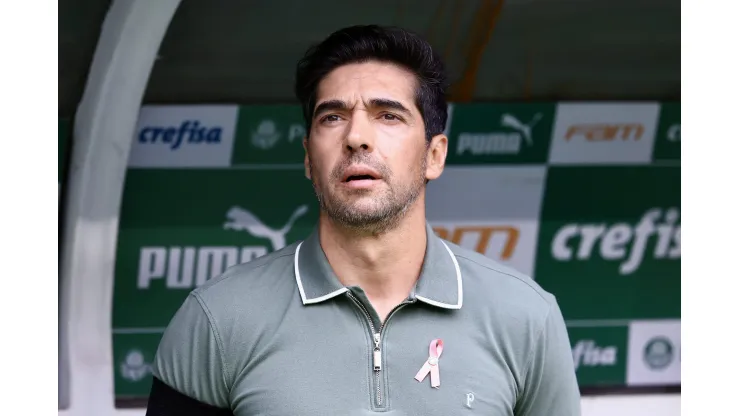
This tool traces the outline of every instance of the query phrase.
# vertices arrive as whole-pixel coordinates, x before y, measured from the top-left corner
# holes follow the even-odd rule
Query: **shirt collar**
[[[428,223],[426,227],[427,237],[427,246],[421,274],[413,291],[410,296],[428,304],[446,309],[461,309],[463,300],[462,278],[459,265],[455,256],[445,242],[434,233],[432,228]],[[342,285],[330,266],[320,243],[317,227],[307,239],[298,244],[294,257],[295,277],[303,305],[319,303],[344,293],[350,289]]]

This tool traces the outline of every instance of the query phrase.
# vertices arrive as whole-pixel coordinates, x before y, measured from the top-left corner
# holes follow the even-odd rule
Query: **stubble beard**
[[[347,197],[330,192],[324,192],[313,174],[313,166],[309,157],[309,169],[311,173],[312,183],[320,207],[331,221],[347,230],[364,235],[370,234],[376,235],[388,232],[397,227],[423,192],[425,186],[426,156],[416,165],[422,167],[414,176],[414,180],[407,184],[394,184],[393,177],[387,168],[380,170],[388,186],[382,194],[372,196],[373,202],[372,207],[357,207],[354,199],[354,195],[370,194],[371,191],[358,190]],[[329,183],[335,183],[342,173],[342,168],[359,159],[370,159],[360,156],[355,156],[335,168],[330,176]],[[365,163],[376,168],[381,168],[376,164]]]

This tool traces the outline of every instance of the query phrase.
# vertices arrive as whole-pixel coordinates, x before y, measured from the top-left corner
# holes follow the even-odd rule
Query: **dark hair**
[[[418,35],[400,28],[374,25],[359,25],[341,29],[333,33],[320,43],[309,48],[297,65],[296,74],[295,93],[301,104],[307,132],[310,132],[314,108],[316,104],[316,93],[319,82],[331,71],[343,65],[370,61],[391,62],[403,67],[415,74],[417,81],[415,103],[423,119],[427,141],[444,131],[447,120],[447,104],[445,94],[448,80],[443,62],[428,43]]]

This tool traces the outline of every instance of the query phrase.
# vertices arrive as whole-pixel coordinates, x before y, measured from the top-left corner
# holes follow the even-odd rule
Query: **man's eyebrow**
[[[322,102],[315,107],[314,113],[314,117],[325,112],[335,110],[348,110],[349,106],[345,101],[339,100],[333,99],[335,100],[329,100]]]
[[[405,113],[408,117],[412,115],[411,111],[407,108],[400,102],[395,100],[389,99],[379,98],[375,98],[368,101],[368,107],[384,108],[389,109],[393,109],[400,112]]]
[[[374,98],[367,101],[366,105],[371,108],[379,108],[392,109],[401,112],[410,117],[412,116],[412,112],[399,101],[385,98]],[[350,109],[349,103],[337,99],[333,99],[322,102],[316,106],[314,113],[314,117],[326,112],[335,110],[346,111]]]

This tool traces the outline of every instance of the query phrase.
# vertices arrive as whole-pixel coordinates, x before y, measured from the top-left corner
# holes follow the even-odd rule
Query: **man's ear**
[[[304,154],[304,173],[307,179],[311,180],[311,175],[309,158],[308,151],[308,136],[304,136],[303,140]]]
[[[441,175],[444,169],[448,147],[448,140],[447,136],[443,134],[440,134],[433,137],[428,145],[426,157],[427,157],[426,180],[435,180]]]

